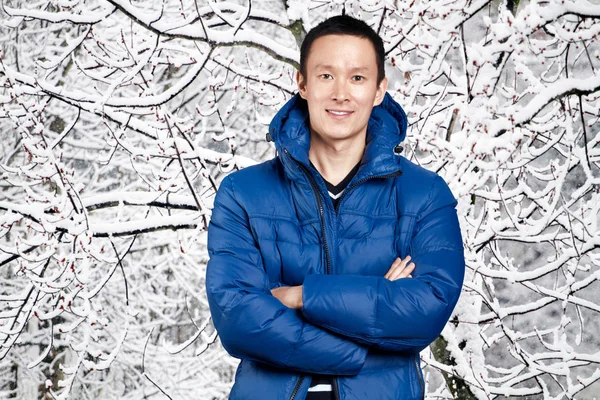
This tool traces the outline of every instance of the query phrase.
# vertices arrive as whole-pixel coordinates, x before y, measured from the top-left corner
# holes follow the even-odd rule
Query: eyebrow
[[[318,64],[314,67],[317,69],[335,69],[335,66],[327,64]],[[354,67],[350,69],[352,72],[359,71],[367,71],[370,69],[367,67]]]

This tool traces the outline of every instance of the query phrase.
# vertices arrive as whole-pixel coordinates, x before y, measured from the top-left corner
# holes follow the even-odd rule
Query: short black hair
[[[328,19],[322,22],[308,32],[303,41],[300,50],[300,74],[306,78],[306,64],[312,45],[317,38],[328,35],[349,35],[367,39],[372,43],[375,50],[378,73],[377,83],[379,84],[385,77],[385,69],[384,65],[385,59],[385,53],[383,41],[379,35],[365,22],[346,15],[339,15]]]

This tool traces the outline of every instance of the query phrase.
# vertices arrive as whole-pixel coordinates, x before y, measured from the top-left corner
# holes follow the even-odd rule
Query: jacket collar
[[[393,173],[400,169],[400,156],[395,151],[395,147],[405,139],[407,127],[407,118],[403,109],[387,92],[381,104],[373,108],[367,128],[366,148],[356,180],[375,175],[385,175]],[[310,169],[308,155],[310,144],[308,109],[306,101],[296,94],[278,112],[273,119],[269,127],[270,136],[274,142],[279,156],[285,166],[285,150],[296,160]]]

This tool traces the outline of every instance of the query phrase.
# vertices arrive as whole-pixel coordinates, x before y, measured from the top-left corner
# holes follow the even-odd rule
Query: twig
[[[252,6],[252,0],[249,0],[249,3],[247,13],[244,19],[236,28],[233,34],[235,36],[242,26],[249,18],[251,12]]]
[[[136,234],[125,252],[122,257],[120,256],[119,255],[118,251],[112,239],[110,241],[114,251],[117,258],[118,265],[119,265],[123,275],[125,288],[126,305],[129,306],[129,298],[128,283],[122,261],[127,254],[128,254],[132,247],[137,237],[137,235]]]
[[[387,6],[384,6],[383,10],[378,27],[377,32],[378,36],[380,33],[381,29],[383,25],[384,19],[386,15],[387,11]]]
[[[172,131],[171,127],[169,123],[169,116],[165,114],[165,120],[169,133],[173,139],[174,147],[176,151],[177,157],[182,173],[190,191],[198,208],[199,212],[205,211],[189,178],[185,169],[182,158],[181,159],[181,154],[177,145],[177,141]],[[205,214],[202,214],[202,219],[205,229],[208,225]]]
[[[145,370],[145,356],[148,344],[154,329],[154,327],[153,327],[147,338],[146,342],[145,343],[142,355],[142,375],[147,379],[162,393],[168,398],[172,400],[172,397],[167,394],[158,384],[151,379]]]
[[[580,93],[578,97],[579,101],[579,108],[581,123],[583,131],[584,137],[584,147],[586,159],[587,164],[589,169],[591,169],[588,146],[588,139],[586,126],[583,109],[582,100],[582,96]]]
[[[473,97],[471,90],[470,76],[468,71],[468,67],[469,61],[467,52],[466,47],[466,43],[464,35],[464,25],[460,25],[460,32],[463,51],[463,53],[465,61],[465,71],[467,90],[468,94],[467,101],[469,103],[472,101]]]

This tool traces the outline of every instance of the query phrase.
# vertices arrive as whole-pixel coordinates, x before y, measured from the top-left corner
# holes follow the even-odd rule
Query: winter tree
[[[390,92],[408,112],[410,123],[405,156],[443,176],[457,196],[467,260],[467,275],[460,303],[442,335],[421,355],[426,367],[428,399],[490,399],[508,397],[555,399],[590,398],[600,391],[600,318],[600,216],[600,2],[596,0],[473,0],[335,1],[79,0],[3,0],[0,17],[0,397],[24,399],[138,399],[143,398],[226,399],[237,363],[223,351],[211,323],[204,288],[206,230],[215,192],[225,174],[274,156],[274,148],[263,139],[272,115],[294,94],[299,44],[307,30],[325,18],[344,12],[367,21],[385,40]]]

